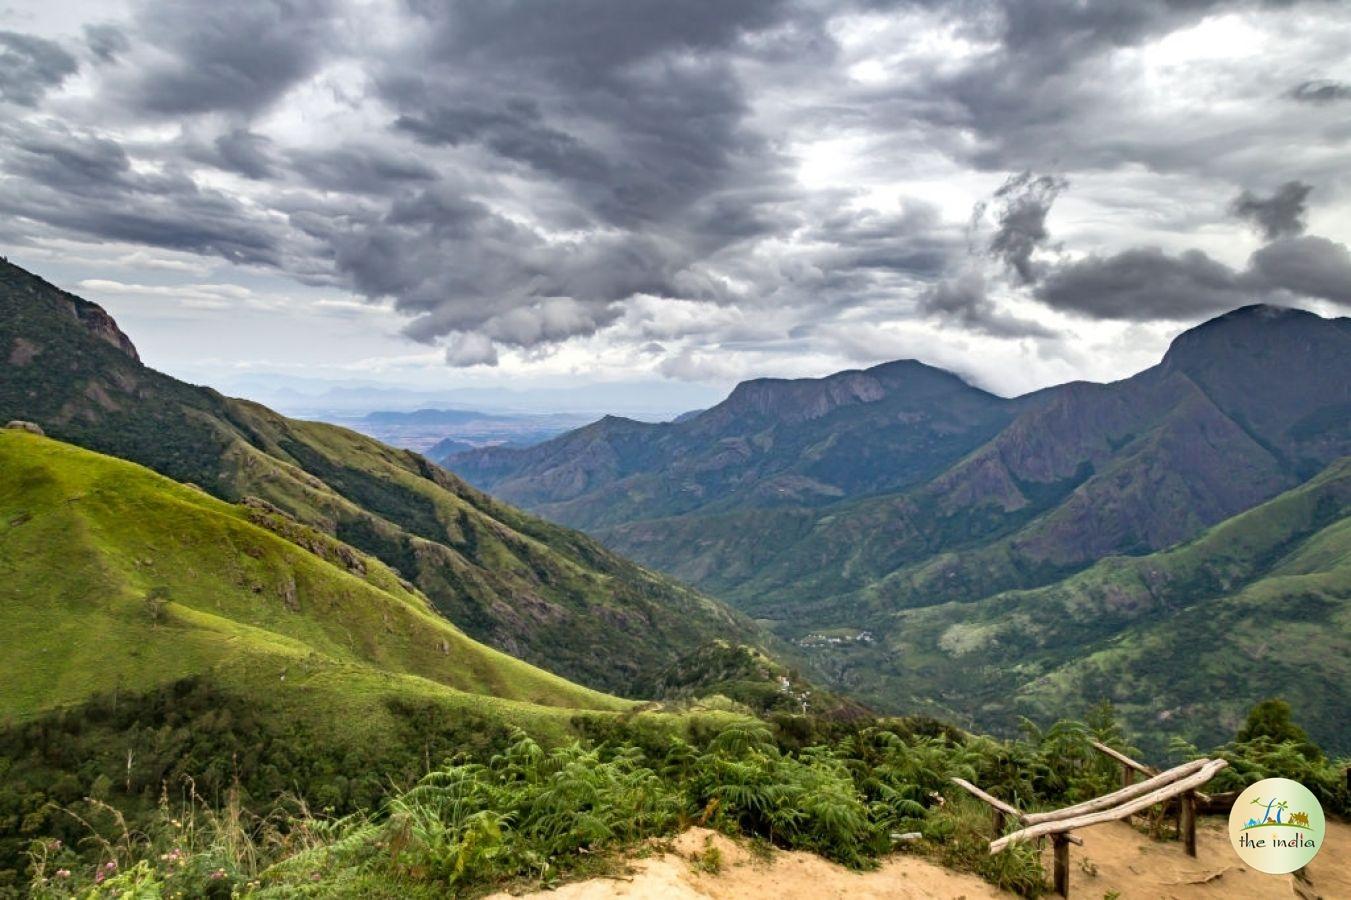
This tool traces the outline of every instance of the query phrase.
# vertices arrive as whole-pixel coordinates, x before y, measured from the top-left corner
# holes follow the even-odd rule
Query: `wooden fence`
[[[991,807],[994,837],[989,846],[992,855],[1016,843],[1050,837],[1053,845],[1055,891],[1064,897],[1069,897],[1069,844],[1083,845],[1082,839],[1070,833],[1075,829],[1125,818],[1155,805],[1177,799],[1179,830],[1188,856],[1196,856],[1195,821],[1199,806],[1214,807],[1223,803],[1208,795],[1202,794],[1197,790],[1228,764],[1225,760],[1198,759],[1162,772],[1155,771],[1104,745],[1094,743],[1095,748],[1123,764],[1123,787],[1112,793],[1054,811],[1026,813],[958,777],[953,782]],[[1004,829],[1008,818],[1015,820],[1023,827],[1006,835]],[[1133,780],[1136,772],[1150,776],[1139,782]]]

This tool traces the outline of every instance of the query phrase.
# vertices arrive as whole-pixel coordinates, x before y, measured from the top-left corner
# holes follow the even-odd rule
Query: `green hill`
[[[399,450],[339,427],[288,419],[261,406],[180,382],[142,365],[131,343],[102,308],[65,292],[11,264],[0,261],[0,420],[33,420],[53,437],[141,464],[233,503],[252,496],[315,528],[380,559],[427,596],[435,608],[471,635],[508,653],[599,689],[621,692],[713,639],[758,642],[760,633],[749,621],[710,599],[618,557],[589,538],[501,505],[415,453]]]
[[[1138,557],[1109,557],[1070,578],[1038,589],[1006,592],[971,603],[954,602],[897,611],[880,602],[855,613],[885,639],[873,644],[855,642],[813,647],[815,664],[847,678],[863,697],[1008,731],[1022,714],[1041,720],[1082,713],[1103,699],[1111,700],[1143,747],[1157,755],[1171,734],[1207,746],[1235,732],[1245,711],[1266,696],[1286,697],[1315,740],[1337,753],[1351,750],[1351,725],[1344,714],[1351,704],[1351,457],[1347,456],[1301,486],[1222,523],[1174,549]]]
[[[224,686],[297,715],[342,723],[344,729],[377,726],[386,697],[401,695],[489,712],[510,722],[562,722],[576,710],[621,710],[632,704],[568,682],[472,640],[435,612],[425,597],[376,560],[259,506],[231,505],[135,465],[18,430],[2,430],[0,436],[0,629],[7,663],[0,675],[0,718],[27,718],[49,709],[77,704],[100,692],[140,693],[189,676],[209,673]]]
[[[641,728],[655,740],[746,721],[743,714],[701,707],[672,715],[575,684],[472,640],[437,612],[426,596],[378,560],[255,499],[233,505],[140,466],[19,429],[0,430],[0,678],[0,897],[23,885],[35,837],[60,837],[73,848],[124,827],[139,833],[172,803],[207,804],[231,810],[247,831],[287,810],[365,814],[448,759],[486,759],[527,735],[547,748],[621,728]]]

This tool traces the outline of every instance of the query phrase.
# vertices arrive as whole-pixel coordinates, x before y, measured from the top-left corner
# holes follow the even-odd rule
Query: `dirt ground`
[[[675,840],[673,852],[634,860],[629,874],[620,878],[594,879],[527,896],[560,900],[706,900],[845,900],[917,900],[921,898],[980,900],[1011,897],[974,876],[951,871],[912,855],[896,854],[875,871],[856,873],[807,853],[777,851],[767,860],[757,859],[742,844],[704,829],[692,829]],[[1308,880],[1298,881],[1292,876],[1270,876],[1248,869],[1232,850],[1223,818],[1202,818],[1198,823],[1198,858],[1187,858],[1179,841],[1156,843],[1119,821],[1079,831],[1085,846],[1071,848],[1070,897],[1099,899],[1116,892],[1120,900],[1270,900],[1276,898],[1351,900],[1351,825],[1329,821],[1326,844],[1307,871]],[[721,855],[721,870],[715,874],[697,869],[693,860],[715,846]],[[1048,849],[1045,863],[1048,874],[1051,862]]]

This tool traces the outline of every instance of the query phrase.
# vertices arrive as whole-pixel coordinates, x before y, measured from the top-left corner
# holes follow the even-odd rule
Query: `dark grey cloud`
[[[412,4],[423,38],[409,51],[379,69],[375,89],[395,113],[390,129],[436,152],[476,161],[477,177],[510,178],[530,201],[531,223],[513,219],[466,194],[457,184],[400,191],[387,170],[370,179],[355,171],[333,172],[329,187],[400,194],[383,214],[347,217],[341,230],[324,236],[336,246],[335,264],[367,296],[394,298],[397,307],[416,316],[407,332],[423,341],[476,329],[503,344],[526,346],[589,333],[615,319],[621,301],[640,293],[721,301],[728,294],[703,269],[709,258],[774,231],[784,220],[774,211],[789,183],[787,165],[765,136],[749,126],[745,89],[727,54],[749,34],[796,14],[785,0],[738,3],[586,0],[564,5],[511,2],[484,4]],[[489,362],[479,343],[454,337],[453,361]],[[857,266],[895,264],[874,251]],[[325,168],[298,164],[311,180]],[[561,243],[546,232],[567,232]]]
[[[1137,48],[1217,14],[1236,14],[1297,6],[1300,0],[1144,0],[1116,3],[1075,0],[926,0],[920,3],[872,4],[876,6],[926,7],[947,20],[955,37],[969,39],[978,49],[960,62],[942,61],[897,83],[863,92],[871,117],[905,130],[919,123],[936,131],[934,142],[975,167],[988,171],[1053,170],[1069,173],[1109,170],[1136,163],[1160,172],[1213,170],[1222,162],[1251,175],[1262,170],[1234,151],[1244,145],[1237,135],[1202,125],[1208,117],[1185,118],[1129,92],[1137,84],[1124,74],[1117,52]],[[1312,0],[1305,5],[1326,10],[1331,5]],[[1198,85],[1198,89],[1217,87],[1223,97],[1225,85]]]
[[[48,90],[58,85],[78,70],[78,64],[74,56],[54,42],[40,37],[0,29],[0,99],[23,106],[34,106]]]
[[[1109,256],[1094,256],[1054,269],[1035,290],[1036,298],[1055,308],[1100,319],[1142,320],[1155,319],[1183,320],[1223,311],[1260,300],[1308,297],[1351,306],[1351,251],[1344,245],[1320,236],[1283,237],[1255,250],[1244,269],[1239,271],[1195,249],[1172,256],[1157,248],[1136,248]]]
[[[347,193],[392,195],[404,187],[438,180],[436,170],[412,156],[372,146],[343,146],[320,150],[304,151],[290,154],[290,163],[306,182],[321,189]]]
[[[978,202],[973,209],[968,231],[965,261],[960,263],[956,247],[948,247],[938,260],[946,271],[959,263],[961,271],[928,285],[919,295],[917,309],[923,314],[934,316],[975,332],[1001,338],[1055,338],[1057,333],[1041,324],[1004,312],[989,294],[986,275],[991,257],[1003,269],[1007,269],[1021,286],[1036,282],[1042,270],[1032,259],[1033,252],[1048,244],[1051,235],[1045,221],[1057,196],[1068,187],[1068,180],[1058,176],[1038,175],[1026,171],[1009,176],[988,200]],[[992,204],[995,229],[988,241],[976,242]]]
[[[1099,319],[1139,320],[1160,319],[1182,320],[1225,310],[1280,292],[1344,303],[1351,299],[1351,255],[1345,246],[1320,237],[1297,237],[1305,228],[1306,203],[1313,186],[1293,179],[1264,198],[1244,189],[1230,205],[1230,213],[1253,224],[1269,241],[1252,255],[1245,270],[1239,271],[1195,249],[1171,256],[1158,247],[1139,247],[1108,255],[1097,255],[1047,268],[1032,295],[1050,307]],[[1028,282],[1037,280],[1016,264],[1028,262],[1031,249],[1049,240],[1044,218],[1051,201],[1042,202],[1033,191],[1032,211],[1024,216],[1001,214],[992,250],[1006,231],[1016,236],[1004,243],[1018,251],[1008,263]],[[929,305],[979,308],[981,298],[974,290],[955,291],[955,283],[944,283],[947,294],[931,292],[924,299]],[[1010,179],[996,192],[995,198],[1008,197],[1003,210],[1015,209],[1036,182],[1028,172]],[[1042,187],[1052,201],[1062,184]],[[984,209],[978,204],[975,215],[978,219]],[[1018,238],[1026,234],[1033,237],[1020,243]]]
[[[600,152],[569,133],[545,124],[538,104],[527,98],[507,96],[493,106],[465,104],[450,105],[434,102],[416,103],[410,95],[426,98],[432,91],[424,81],[413,84],[404,82],[392,96],[397,96],[402,108],[421,107],[419,112],[399,115],[394,128],[408,132],[423,144],[457,146],[478,143],[503,159],[519,163],[543,174],[561,179],[570,184],[589,185],[591,194],[608,191],[609,178],[617,167]]]
[[[85,25],[83,29],[86,44],[93,55],[101,62],[113,62],[130,48],[131,42],[124,30],[115,25],[107,23]]]
[[[391,68],[382,82],[385,97],[400,113],[396,125],[429,143],[479,144],[500,158],[525,165],[569,190],[578,207],[598,222],[632,228],[671,224],[711,195],[734,186],[743,190],[770,178],[781,168],[765,137],[748,126],[745,86],[730,65],[730,51],[751,32],[775,26],[794,13],[787,0],[752,0],[734,5],[704,0],[675,5],[655,0],[581,0],[577,3],[548,4],[507,0],[493,4],[417,4],[430,35],[423,55]]]
[[[254,180],[266,179],[275,175],[277,163],[270,139],[243,128],[236,128],[216,137],[209,152],[202,153],[198,158],[226,171],[231,171]]]
[[[348,289],[406,313],[410,337],[443,344],[452,365],[493,364],[502,347],[542,347],[609,326],[641,294],[740,306],[810,334],[845,316],[921,316],[986,336],[1051,339],[1053,331],[1003,308],[1008,290],[1095,319],[1188,318],[1278,292],[1336,298],[1341,244],[1300,237],[1309,183],[1341,189],[1335,144],[1346,136],[1318,120],[1322,111],[1272,99],[1270,85],[1291,83],[1287,62],[1271,63],[1281,80],[1234,89],[1207,60],[1188,62],[1197,86],[1166,103],[1143,102],[1130,77],[1146,54],[1124,53],[1223,10],[1241,15],[1267,5],[1257,0],[1143,0],[1137,3],[1084,3],[1079,0],[688,0],[494,0],[409,0],[391,5],[332,0],[138,1],[128,20],[84,29],[91,102],[74,96],[41,110],[42,93],[69,76],[54,69],[22,80],[39,111],[0,131],[0,208],[40,233],[153,244],[273,268],[307,284]],[[1233,210],[1272,241],[1241,271],[1204,255],[1134,247],[1146,241],[1185,246],[1169,237],[1214,212],[1214,184],[1285,184],[1271,195],[1243,193]],[[964,191],[974,169],[1007,179],[984,208],[973,257],[961,225],[913,198],[884,209],[880,198],[925,192],[948,176]],[[1076,183],[1075,232],[1052,236],[1047,218],[1071,177]],[[821,152],[836,137],[851,158],[833,184],[822,184]],[[1289,96],[1310,103],[1336,100],[1345,84],[1322,81],[1299,85]],[[1076,263],[1062,264],[1059,240],[1106,249]],[[941,40],[869,38],[892,27],[934,32]],[[1299,57],[1304,72],[1335,71],[1316,54]],[[964,51],[930,61],[933,47],[965,41]],[[860,12],[879,15],[860,29],[846,19]],[[1169,179],[1151,195],[1150,173]]]
[[[1262,247],[1253,254],[1250,264],[1251,270],[1258,279],[1273,286],[1301,295],[1323,299],[1342,304],[1351,305],[1351,251],[1344,245],[1322,237],[1310,236],[1286,237]]]
[[[941,317],[948,321],[958,323],[975,332],[1003,338],[1053,338],[1057,336],[1054,331],[1038,323],[1013,316],[1001,310],[988,295],[984,279],[978,272],[969,271],[957,277],[936,283],[921,294],[918,305],[921,312]]]
[[[1328,79],[1318,79],[1302,82],[1291,89],[1288,95],[1293,99],[1301,102],[1317,104],[1323,104],[1346,100],[1351,100],[1351,84],[1344,82]]]
[[[280,238],[277,227],[229,196],[199,187],[190,177],[173,170],[146,174],[135,171],[124,148],[113,140],[72,132],[48,133],[13,127],[0,134],[0,167],[9,177],[0,181],[0,212],[45,226],[62,229],[97,240],[118,240],[218,256],[232,262],[275,266],[281,263]]]
[[[924,281],[932,280],[945,273],[963,253],[961,239],[955,229],[943,223],[938,209],[931,204],[907,198],[896,211],[854,210],[835,210],[803,225],[811,239],[828,248],[812,256],[816,265],[846,275],[867,278],[873,275],[897,275]]]
[[[163,117],[214,112],[251,114],[269,105],[295,84],[315,71],[335,43],[333,24],[334,7],[331,0],[252,0],[246,3],[222,3],[215,0],[175,0],[169,3],[146,4],[137,19],[137,38],[154,51],[114,86],[120,99],[139,112]]]
[[[463,58],[480,68],[495,68],[503,62],[541,67],[560,80],[576,84],[605,82],[620,70],[671,51],[696,53],[730,48],[748,33],[778,25],[795,12],[789,0],[745,0],[731,5],[719,0],[690,0],[676,5],[658,0],[573,0],[565,4],[542,4],[528,0],[498,0],[492,3],[449,3],[436,0],[409,0],[408,4],[432,31],[431,53],[439,59]]]
[[[1025,285],[1034,282],[1037,278],[1031,254],[1049,241],[1046,219],[1052,205],[1060,193],[1069,186],[1066,178],[1049,175],[1034,176],[1029,170],[1008,178],[994,194],[996,230],[989,243],[989,251],[1016,273]]]
[[[1312,185],[1293,179],[1281,185],[1269,197],[1260,197],[1245,189],[1231,204],[1233,214],[1249,222],[1269,241],[1285,236],[1300,234],[1305,230],[1306,201],[1312,189]]]
[[[1093,256],[1053,269],[1035,289],[1035,297],[1053,308],[1101,319],[1187,319],[1229,309],[1251,301],[1254,285],[1246,277],[1197,249],[1173,256],[1156,247],[1130,249],[1110,256]]]
[[[557,244],[547,241],[529,227],[498,214],[483,203],[441,184],[405,193],[386,210],[350,208],[335,216],[330,209],[310,215],[292,214],[291,220],[334,251],[334,264],[362,294],[375,298],[393,298],[398,309],[413,316],[405,332],[418,341],[473,331],[508,345],[533,346],[593,332],[622,313],[617,302],[639,293],[674,295],[685,293],[676,262],[652,240],[624,234],[605,240]],[[481,347],[481,342],[466,342],[455,337],[456,346]]]

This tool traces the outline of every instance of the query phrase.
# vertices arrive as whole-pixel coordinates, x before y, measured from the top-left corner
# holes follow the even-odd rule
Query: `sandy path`
[[[732,898],[752,900],[913,900],[936,897],[978,900],[1007,897],[975,876],[951,872],[917,857],[898,855],[885,862],[879,870],[859,874],[808,853],[776,851],[769,861],[757,860],[742,845],[710,830],[693,828],[675,839],[675,853],[633,861],[631,875],[623,879],[596,879],[564,885],[556,890],[526,896],[562,900],[705,900],[709,898]],[[695,870],[690,858],[705,851],[707,840],[721,852],[722,868],[716,875]],[[506,895],[496,895],[488,900],[504,900]]]
[[[675,852],[633,861],[631,874],[622,878],[589,880],[526,896],[559,900],[706,900],[918,900],[924,898],[983,900],[1012,897],[974,876],[951,871],[913,855],[896,854],[872,872],[854,873],[809,853],[776,851],[769,861],[757,860],[739,843],[704,829],[693,829],[675,839]],[[1329,821],[1327,844],[1309,868],[1310,882],[1297,886],[1292,876],[1269,876],[1247,869],[1230,847],[1222,818],[1205,818],[1198,823],[1198,858],[1189,859],[1178,842],[1154,843],[1124,823],[1109,823],[1080,831],[1085,847],[1071,847],[1071,897],[1098,899],[1116,890],[1122,900],[1198,900],[1205,898],[1248,900],[1321,897],[1327,900],[1351,900],[1351,825]],[[719,874],[696,871],[690,859],[704,851],[710,840],[723,857]],[[489,900],[506,900],[500,893]],[[1050,872],[1049,851],[1045,863]]]

